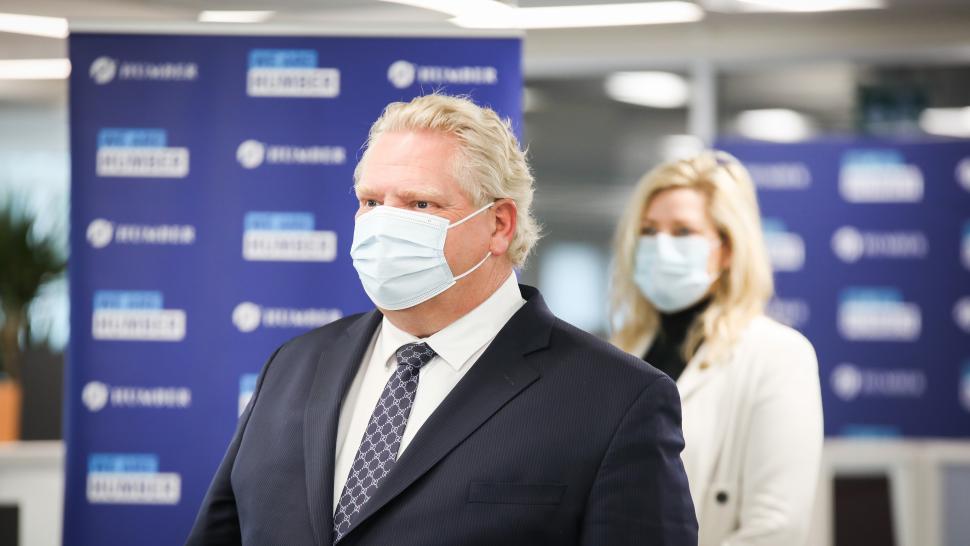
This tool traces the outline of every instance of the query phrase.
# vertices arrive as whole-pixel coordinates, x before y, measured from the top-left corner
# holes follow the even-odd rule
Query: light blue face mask
[[[379,206],[361,216],[356,220],[351,252],[352,259],[365,291],[378,307],[387,310],[400,310],[415,306],[443,292],[477,269],[491,256],[490,252],[475,266],[458,276],[454,276],[448,265],[444,253],[444,246],[448,230],[465,222],[494,205],[490,203],[452,225],[443,217],[386,206]]]
[[[635,260],[635,281],[641,292],[660,312],[670,313],[685,309],[701,300],[707,293],[714,280],[707,270],[709,257],[712,249],[711,241],[707,238],[699,235],[673,237],[664,233],[656,235],[642,236],[638,242]]]

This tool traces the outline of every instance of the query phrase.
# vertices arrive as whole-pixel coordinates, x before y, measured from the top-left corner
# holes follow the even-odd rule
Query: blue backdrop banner
[[[970,141],[899,142],[870,140],[831,140],[797,144],[776,144],[724,141],[718,147],[736,155],[750,170],[758,188],[767,245],[775,271],[777,296],[770,306],[770,314],[802,331],[815,345],[820,365],[827,436],[889,436],[970,438]]]
[[[518,132],[521,118],[521,42],[516,38],[284,37],[71,34],[70,110],[72,163],[71,256],[71,340],[66,388],[67,468],[64,545],[181,545],[265,359],[286,339],[346,315],[371,308],[348,257],[356,204],[351,176],[369,128],[386,104],[434,91],[466,95],[510,118]]]

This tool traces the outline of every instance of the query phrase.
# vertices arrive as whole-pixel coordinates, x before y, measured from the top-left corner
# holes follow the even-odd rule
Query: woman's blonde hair
[[[613,335],[611,341],[623,350],[634,351],[648,336],[655,335],[659,326],[659,312],[641,292],[634,281],[635,255],[644,213],[654,197],[661,192],[678,187],[697,190],[706,196],[707,210],[724,245],[730,252],[730,262],[716,281],[710,304],[691,326],[683,347],[683,357],[689,361],[704,343],[707,361],[716,362],[727,357],[744,327],[755,317],[761,314],[773,292],[772,273],[764,241],[754,185],[746,169],[732,155],[718,151],[705,151],[695,156],[662,164],[645,175],[639,182],[618,226],[615,241],[615,256],[610,303],[610,316]]]
[[[371,144],[383,133],[402,131],[435,131],[455,137],[458,143],[459,154],[455,159],[455,177],[474,205],[481,206],[500,198],[510,198],[515,202],[517,209],[516,230],[508,250],[508,256],[514,267],[522,267],[529,253],[540,236],[540,230],[531,210],[534,191],[534,179],[508,119],[503,119],[490,108],[479,106],[467,98],[435,94],[416,97],[409,102],[395,102],[388,105],[370,130],[366,149],[354,172],[354,180],[357,184]]]

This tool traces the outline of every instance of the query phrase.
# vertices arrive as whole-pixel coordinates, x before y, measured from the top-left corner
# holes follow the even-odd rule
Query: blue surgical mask
[[[635,260],[635,281],[641,292],[660,312],[670,313],[685,309],[701,300],[707,293],[714,280],[707,270],[712,244],[708,238],[698,235],[672,237],[664,233],[656,235],[642,236],[637,245]]]
[[[462,274],[454,276],[444,256],[444,246],[448,230],[461,224],[491,207],[490,203],[461,220],[451,224],[443,217],[386,206],[379,206],[357,218],[351,250],[351,257],[365,291],[378,307],[389,310],[400,310],[415,306],[440,294],[477,269],[492,255],[489,251],[478,264]]]

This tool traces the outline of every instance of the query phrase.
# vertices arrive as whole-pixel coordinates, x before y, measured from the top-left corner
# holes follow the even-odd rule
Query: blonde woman
[[[821,401],[817,362],[812,346],[801,334],[766,317],[762,312],[773,291],[772,276],[762,235],[755,191],[748,173],[738,161],[724,152],[704,152],[694,157],[661,165],[641,179],[618,227],[611,304],[615,345],[644,359],[676,380],[682,400],[685,447],[683,457],[699,523],[699,546],[800,546],[806,541],[818,476],[823,436]]]

